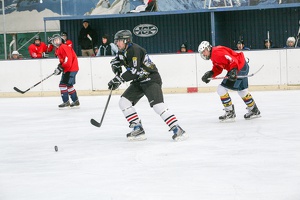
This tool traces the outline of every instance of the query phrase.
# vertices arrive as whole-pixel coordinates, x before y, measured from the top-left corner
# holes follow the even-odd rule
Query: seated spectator
[[[96,56],[111,56],[116,55],[117,51],[118,53],[118,48],[115,44],[110,42],[108,34],[104,34],[102,37],[102,40],[100,45],[97,50],[95,48],[95,52],[96,50],[97,52]]]
[[[243,40],[239,40],[237,43],[236,47],[238,48],[235,50],[250,50],[250,48],[246,47],[245,48],[244,41]]]
[[[29,44],[28,50],[31,57],[32,58],[47,58],[49,57],[49,53],[47,52],[51,51],[49,47],[43,42],[42,42],[40,37],[38,36],[34,38],[34,42],[30,45]]]
[[[12,61],[13,60],[23,59],[20,57],[20,55],[18,51],[13,51],[11,57]]]
[[[192,53],[193,51],[194,50],[187,49],[187,46],[184,42],[182,45],[181,43],[180,49],[176,52],[179,53]]]
[[[264,42],[264,49],[271,49],[272,47],[272,41],[268,39],[265,39]]]
[[[283,48],[295,48],[295,44],[296,40],[295,37],[289,37],[286,42],[286,46]]]

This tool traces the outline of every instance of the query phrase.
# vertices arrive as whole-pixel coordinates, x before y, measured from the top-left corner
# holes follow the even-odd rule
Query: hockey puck
[[[56,145],[54,148],[56,152],[58,151],[58,147]]]

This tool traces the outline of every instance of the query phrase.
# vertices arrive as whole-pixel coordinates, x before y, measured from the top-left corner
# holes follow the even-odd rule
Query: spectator
[[[269,39],[265,39],[264,42],[264,49],[271,49],[272,47],[272,41]]]
[[[89,21],[87,20],[83,20],[83,26],[80,31],[78,39],[78,42],[81,47],[81,50],[82,56],[95,56],[94,49],[98,42],[97,35],[96,31],[89,25]]]
[[[70,47],[73,47],[73,42],[72,41],[68,39],[68,34],[65,32],[61,32],[61,36],[65,44]]]
[[[117,55],[115,54],[119,51],[118,50],[117,46],[113,43],[110,42],[108,34],[104,34],[102,37],[102,41],[101,44],[98,49],[97,52],[96,56],[108,56]]]
[[[30,46],[29,44],[28,50],[31,57],[32,58],[47,58],[49,57],[49,53],[50,47],[49,47],[43,42],[42,42],[40,37],[38,36],[37,35],[34,39],[34,41]]]
[[[264,49],[271,49],[272,45],[272,41],[268,39],[265,39],[264,42]]]
[[[286,46],[283,48],[295,48],[295,44],[296,40],[295,37],[289,37],[286,42]]]
[[[237,50],[250,50],[250,48],[246,47],[245,48],[244,41],[243,40],[239,40],[237,43],[236,48],[237,46]]]
[[[182,45],[181,43],[180,49],[176,52],[179,53],[192,53],[193,51],[194,50],[187,49],[187,46],[184,42]]]
[[[19,52],[17,51],[13,51],[11,56],[11,60],[15,60],[22,59],[20,56]]]

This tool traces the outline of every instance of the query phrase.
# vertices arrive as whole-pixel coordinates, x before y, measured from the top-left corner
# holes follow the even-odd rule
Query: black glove
[[[122,72],[122,68],[120,63],[120,59],[119,61],[118,57],[115,57],[115,58],[110,61],[112,62],[110,62],[113,73],[119,76]]]
[[[59,66],[55,69],[54,74],[57,75],[61,74],[63,70],[62,65],[60,64],[57,65]]]
[[[122,83],[125,81],[121,78],[123,77],[117,76],[111,80],[108,84],[108,89],[112,90],[116,90],[121,84]]]
[[[202,81],[206,83],[206,84],[210,82],[209,77],[210,79],[213,75],[213,71],[207,71],[202,77]]]
[[[233,69],[229,71],[227,75],[229,80],[232,81],[236,81],[237,77],[237,68],[233,68]]]

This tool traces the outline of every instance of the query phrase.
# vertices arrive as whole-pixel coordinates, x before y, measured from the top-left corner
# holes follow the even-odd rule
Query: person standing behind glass
[[[94,49],[98,42],[97,34],[95,30],[91,28],[91,27],[88,20],[83,20],[83,26],[80,31],[78,38],[78,42],[81,47],[81,50],[82,56],[95,56]]]
[[[110,42],[108,34],[104,34],[102,37],[102,41],[100,46],[98,48],[96,56],[110,56],[117,55],[115,54],[119,51],[118,50],[117,46],[113,43]]]

